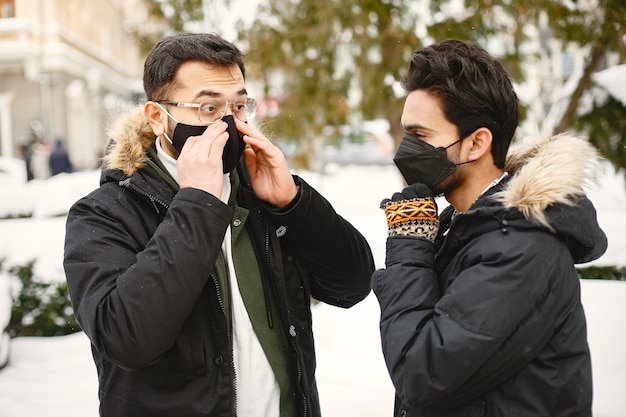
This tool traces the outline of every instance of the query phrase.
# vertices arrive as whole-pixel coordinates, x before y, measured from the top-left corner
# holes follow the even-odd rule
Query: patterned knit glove
[[[424,184],[416,183],[403,189],[401,193],[394,193],[391,199],[386,199],[382,201],[380,207],[384,210],[387,220],[389,232],[389,236],[411,236],[422,237],[434,243],[439,227],[438,210],[432,191]]]

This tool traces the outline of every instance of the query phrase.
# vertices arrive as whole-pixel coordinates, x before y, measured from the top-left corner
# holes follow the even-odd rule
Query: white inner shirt
[[[230,284],[233,334],[233,351],[235,372],[236,405],[236,416],[241,417],[278,417],[280,408],[280,389],[272,369],[255,332],[246,309],[238,286],[231,248],[231,227],[229,226],[226,231],[222,245],[222,249],[227,265]],[[157,136],[156,143],[157,154],[170,174],[177,182],[176,161],[161,148],[160,140]],[[225,174],[221,199],[227,205],[231,193],[230,174]]]

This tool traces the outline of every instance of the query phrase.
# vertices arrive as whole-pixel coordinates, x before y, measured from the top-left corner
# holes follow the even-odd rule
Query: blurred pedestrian
[[[592,375],[585,316],[580,297],[580,282],[574,265],[599,258],[607,248],[607,238],[598,225],[595,209],[581,187],[593,175],[598,163],[598,152],[584,139],[560,135],[525,144],[507,152],[518,123],[518,101],[511,82],[501,65],[479,47],[465,42],[450,40],[415,51],[403,86],[408,92],[401,120],[405,133],[394,160],[409,186],[382,203],[388,224],[386,267],[373,273],[372,286],[381,307],[380,326],[384,357],[396,391],[395,416],[459,417],[464,416],[506,417],[517,416],[591,417]],[[439,216],[434,197],[442,194],[450,204]]]
[[[26,171],[26,175],[27,181],[34,179],[34,176],[32,171],[31,166],[32,153],[29,145],[27,144],[21,144],[19,147],[21,155],[24,161]]]
[[[55,144],[49,156],[49,160],[50,172],[52,176],[56,175],[60,173],[69,173],[73,172],[73,167],[67,150],[63,144],[63,141],[59,138],[55,139]]]
[[[33,146],[31,155],[30,166],[34,179],[46,179],[50,177],[50,169],[49,160],[51,149],[48,141],[44,138],[40,138]]]

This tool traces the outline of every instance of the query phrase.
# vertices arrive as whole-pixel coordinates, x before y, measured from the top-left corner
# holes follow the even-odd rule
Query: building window
[[[0,0],[0,18],[11,18],[15,17],[15,0]]]

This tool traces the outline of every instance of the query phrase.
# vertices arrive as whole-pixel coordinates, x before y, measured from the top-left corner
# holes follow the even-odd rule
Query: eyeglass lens
[[[198,110],[198,116],[201,121],[207,123],[212,123],[222,118],[226,112],[227,105],[230,105],[234,116],[243,121],[246,121],[254,115],[256,108],[256,101],[251,98],[236,100],[232,102],[219,98],[213,98],[202,102]]]

